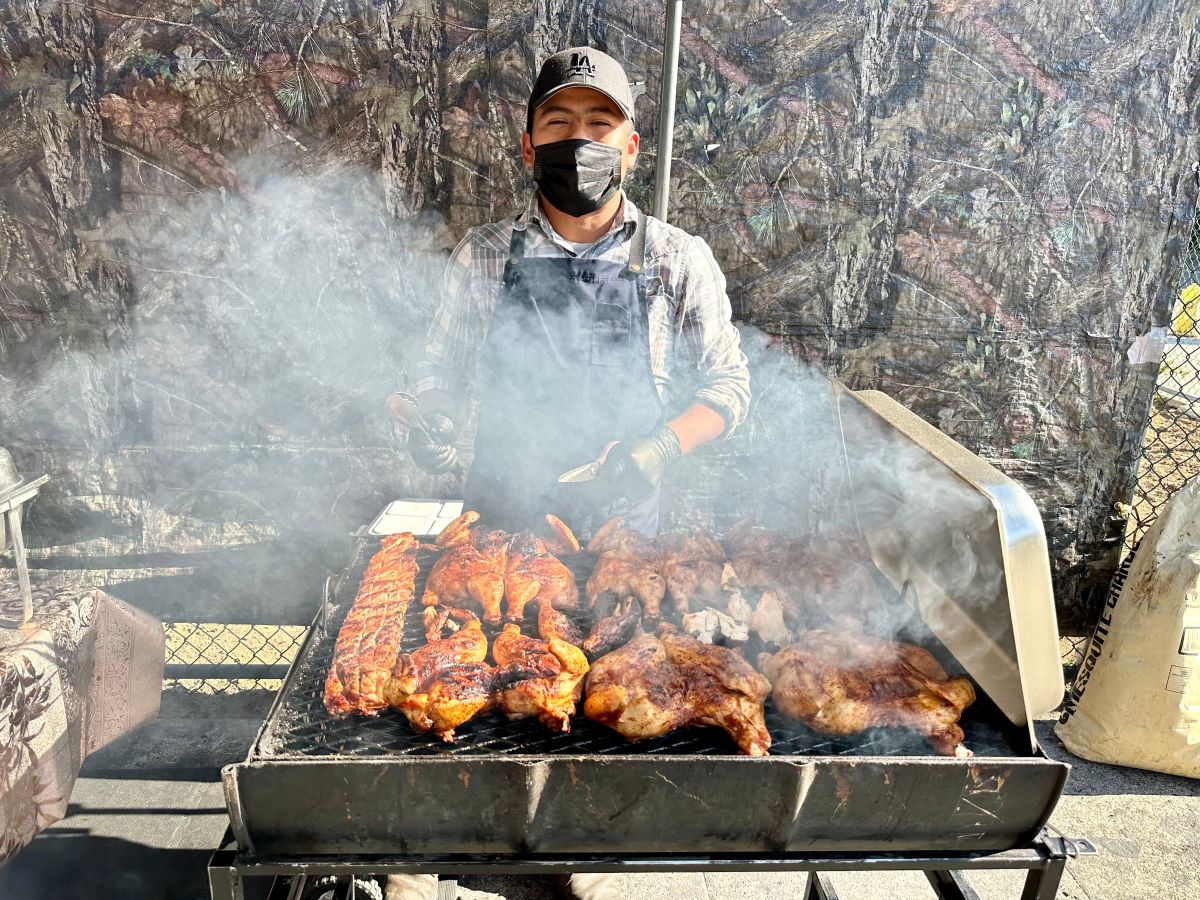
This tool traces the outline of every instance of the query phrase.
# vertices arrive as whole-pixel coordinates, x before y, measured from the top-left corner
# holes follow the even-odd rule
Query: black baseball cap
[[[532,131],[533,112],[552,95],[565,88],[579,86],[594,89],[609,97],[621,110],[629,120],[633,122],[634,96],[624,69],[615,59],[603,52],[586,46],[565,49],[548,58],[543,65],[533,86],[527,108],[527,131]]]

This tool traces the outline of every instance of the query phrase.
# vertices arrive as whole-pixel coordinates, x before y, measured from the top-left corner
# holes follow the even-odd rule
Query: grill
[[[1028,846],[1045,824],[1065,784],[1068,767],[1043,756],[1032,728],[1033,713],[1054,708],[1062,691],[1045,540],[1036,510],[1019,486],[884,396],[831,384],[829,413],[843,437],[836,457],[844,461],[838,495],[852,498],[853,520],[881,580],[908,615],[899,637],[927,646],[949,671],[971,676],[979,698],[962,719],[972,760],[933,756],[919,735],[887,729],[838,740],[818,735],[766,708],[773,744],[768,758],[741,757],[719,729],[684,729],[650,742],[633,744],[578,716],[569,735],[551,733],[535,721],[484,717],[459,729],[456,745],[417,733],[397,714],[335,720],[325,713],[320,698],[336,635],[376,541],[360,537],[342,574],[328,585],[324,604],[247,759],[222,771],[232,829],[244,861],[284,858],[336,861],[368,856],[392,868],[449,865],[517,870],[586,859],[589,869],[623,860],[642,868],[671,867],[662,860],[721,858],[730,866],[786,859],[809,868],[818,854],[937,854],[964,857]],[[889,464],[907,458],[945,490],[909,491],[850,459],[864,448]],[[406,630],[407,648],[421,643],[419,602],[413,602]],[[576,578],[586,580],[588,560],[579,558]]]

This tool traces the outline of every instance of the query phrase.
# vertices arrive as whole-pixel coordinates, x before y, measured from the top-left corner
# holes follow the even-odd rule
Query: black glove
[[[632,440],[619,442],[611,448],[595,479],[599,486],[606,488],[610,494],[635,500],[645,496],[658,486],[669,464],[684,455],[677,436],[670,427],[664,425],[652,434]]]
[[[457,451],[453,445],[456,429],[454,422],[445,414],[433,413],[423,418],[423,427],[413,427],[409,432],[407,444],[411,456],[416,465],[428,473],[437,475],[446,473],[457,465]]]

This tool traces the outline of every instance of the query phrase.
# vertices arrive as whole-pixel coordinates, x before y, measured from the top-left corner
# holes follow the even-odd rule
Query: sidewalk
[[[68,817],[42,834],[0,872],[0,900],[208,900],[205,864],[224,834],[227,818],[218,773],[221,765],[243,758],[265,714],[270,698],[265,695],[222,698],[178,698],[167,695],[161,719],[89,759],[73,795]],[[1101,855],[1069,862],[1059,898],[1091,900],[1183,900],[1200,897],[1200,781],[1090,763],[1068,755],[1053,735],[1051,721],[1038,722],[1039,739],[1048,754],[1076,766],[1051,824],[1068,836],[1087,836],[1098,846]],[[668,875],[622,875],[624,900],[783,900],[801,895],[806,875],[709,873]],[[932,897],[931,889],[920,873],[845,874],[830,878],[842,900],[902,900]],[[554,895],[545,884],[529,879],[473,876],[459,882],[461,900],[550,900]],[[1024,873],[974,873],[970,880],[983,900],[1017,900]]]

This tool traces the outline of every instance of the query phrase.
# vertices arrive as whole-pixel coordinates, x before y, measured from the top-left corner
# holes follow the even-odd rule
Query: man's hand
[[[420,402],[409,394],[397,393],[389,396],[386,403],[389,414],[394,418],[399,426],[408,432],[407,445],[411,456],[418,467],[431,474],[443,474],[452,470],[457,464],[457,452],[453,445],[457,430],[454,421],[445,413],[437,409],[444,405],[437,402],[440,398],[429,393],[422,395]]]
[[[418,467],[431,474],[439,475],[451,471],[457,463],[457,452],[453,445],[457,427],[447,415],[436,413],[423,417],[424,427],[415,427],[410,430],[407,445],[411,456]]]
[[[668,465],[684,455],[676,432],[668,426],[663,426],[651,435],[628,441],[619,442],[611,448],[596,476],[597,485],[612,494],[636,500],[648,494],[659,485]]]

